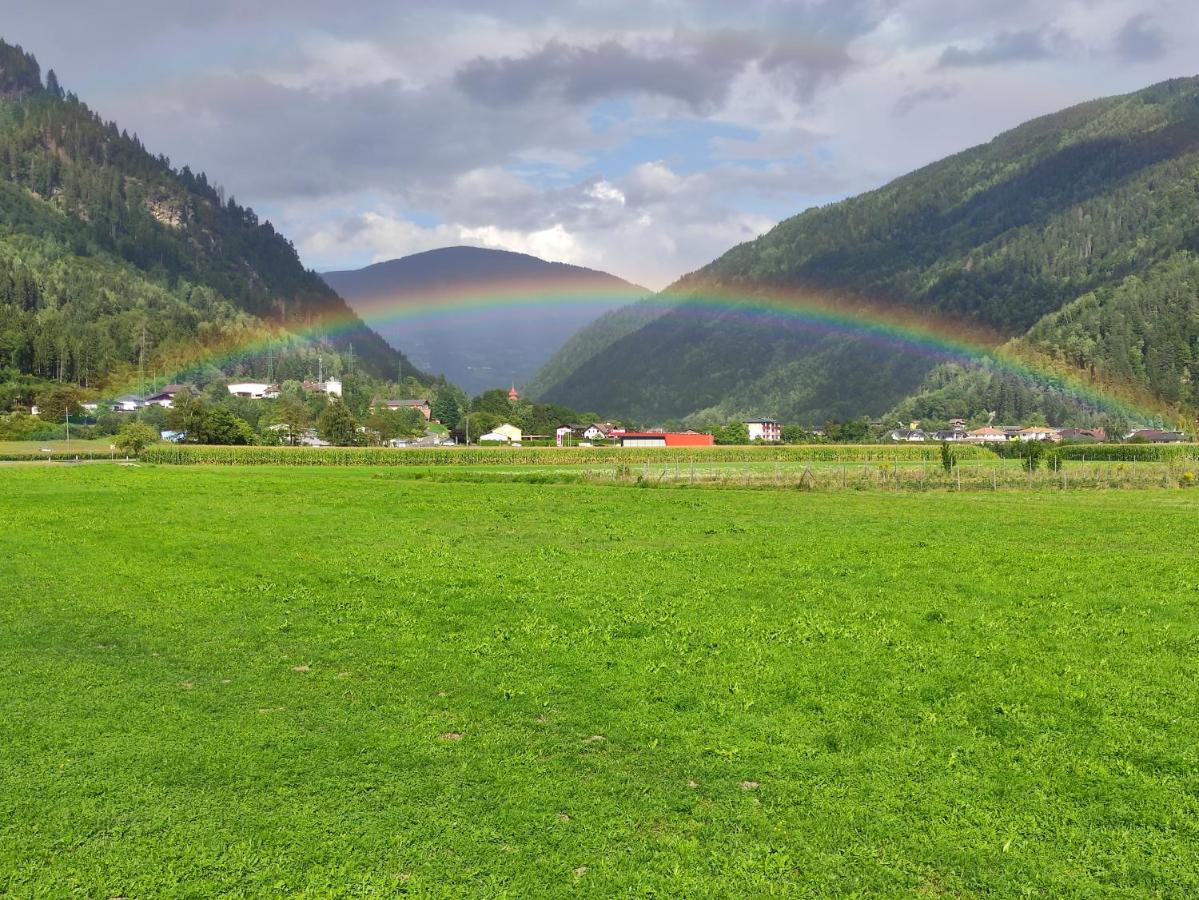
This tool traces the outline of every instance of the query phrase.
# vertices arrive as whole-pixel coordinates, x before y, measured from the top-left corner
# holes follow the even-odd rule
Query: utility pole
[[[70,433],[69,428],[69,408],[65,412],[66,436],[66,447],[68,454],[69,452]]]
[[[141,337],[139,353],[139,375],[138,398],[139,402],[138,409],[138,418],[141,419],[143,406],[140,402],[144,396],[144,357],[146,333],[145,328],[145,324],[143,321],[141,332]]]
[[[323,356],[318,354],[318,383],[324,383],[323,370]]]

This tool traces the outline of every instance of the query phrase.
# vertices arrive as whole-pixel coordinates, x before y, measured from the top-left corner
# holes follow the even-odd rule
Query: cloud
[[[1028,29],[1001,32],[989,40],[973,49],[966,49],[956,44],[947,47],[942,53],[937,66],[944,68],[1000,65],[1007,63],[1046,60],[1058,54],[1066,42],[1064,32]]]
[[[494,59],[479,57],[463,66],[456,75],[456,83],[471,99],[493,106],[513,106],[538,98],[552,98],[568,104],[586,103],[603,98],[642,93],[674,98],[699,111],[720,103],[727,94],[729,81],[746,65],[753,54],[729,41],[682,49],[671,55],[641,53],[612,40],[592,46],[574,46],[554,41],[525,56]]]
[[[894,106],[893,111],[895,116],[900,117],[906,116],[919,106],[932,102],[944,101],[952,99],[960,93],[960,86],[956,84],[935,84],[922,88],[911,90],[899,97]]]
[[[773,216],[738,210],[733,201],[739,196],[776,196],[782,191],[808,188],[820,178],[821,167],[770,166],[763,170],[725,165],[711,171],[681,174],[662,161],[643,162],[618,179],[586,178],[561,188],[538,190],[503,170],[486,169],[464,174],[446,191],[442,203],[434,209],[440,223],[420,225],[403,210],[383,203],[368,211],[339,215],[328,208],[292,214],[299,250],[318,267],[341,267],[388,259],[441,246],[463,243],[529,253],[548,259],[605,269],[656,289],[668,285],[682,272],[699,267],[733,245],[757,236],[777,222]]]
[[[643,94],[677,100],[697,113],[709,113],[723,106],[736,79],[752,67],[782,78],[802,101],[810,101],[818,88],[841,77],[854,65],[844,38],[816,38],[781,42],[760,33],[724,29],[703,33],[679,33],[667,40],[642,41],[639,46],[613,39],[590,45],[569,44],[555,39],[522,56],[477,57],[460,67],[454,80],[462,91],[481,104],[506,107],[546,99],[574,105],[609,98]]]
[[[441,0],[435,4],[381,0],[263,0],[249,5],[237,0],[64,0],[43,4],[1,2],[6,38],[21,41],[102,114],[141,136],[152,151],[203,170],[294,239],[309,265],[335,269],[456,242],[500,246],[604,268],[657,287],[808,206],[866,190],[1026,120],[1095,96],[1122,93],[1194,68],[1187,52],[1199,39],[1191,0],[883,0]]]
[[[116,111],[117,119],[149,123],[139,131],[149,146],[177,154],[175,148],[186,147],[189,165],[205,170],[247,200],[251,192],[258,202],[342,194],[369,189],[402,197],[415,190],[436,190],[464,172],[513,163],[531,156],[591,152],[613,138],[593,134],[582,113],[531,104],[516,110],[482,110],[446,83],[411,89],[397,80],[340,87],[279,84],[260,74],[212,74],[174,85],[166,92],[128,97],[129,115]]]
[[[1167,50],[1164,36],[1161,30],[1153,25],[1153,21],[1150,15],[1143,13],[1132,16],[1122,27],[1115,37],[1115,49],[1118,56],[1123,60],[1128,62],[1139,63],[1157,60],[1165,56]]]

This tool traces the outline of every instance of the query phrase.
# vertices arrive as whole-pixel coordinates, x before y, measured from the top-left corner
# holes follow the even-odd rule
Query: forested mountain
[[[207,347],[225,367],[281,378],[315,376],[319,354],[326,371],[348,367],[351,344],[355,366],[380,379],[419,376],[419,371],[356,318],[344,301],[300,262],[290,242],[200,174],[150,154],[136,138],[103,121],[74,95],[63,90],[50,70],[43,85],[37,60],[20,49],[0,41],[0,385],[0,409],[24,401],[38,381],[54,380],[101,388],[124,388],[138,365],[150,376],[174,377],[186,363],[204,361]],[[270,361],[238,356],[235,350],[274,341]]]
[[[649,295],[649,291],[606,273],[506,251],[463,246],[438,249],[372,265],[359,270],[324,273],[324,280],[343,296],[395,346],[403,346],[418,367],[442,374],[474,395],[488,388],[524,384],[570,336],[603,314]]]
[[[788,219],[760,238],[735,248],[667,290],[677,308],[614,343],[541,391],[546,400],[644,418],[727,418],[754,412],[810,423],[851,413],[882,414],[899,403],[906,414],[933,396],[954,415],[979,414],[965,405],[994,402],[1007,379],[974,369],[934,371],[936,360],[872,346],[857,337],[764,327],[696,312],[688,297],[752,295],[761,290],[818,294],[850,309],[865,302],[923,312],[934,331],[954,322],[985,326],[1014,341],[1007,347],[1103,384],[1143,389],[1165,402],[1192,409],[1199,404],[1199,320],[1196,316],[1195,252],[1199,251],[1199,78],[1172,80],[1131,95],[1094,101],[1027,123],[985,144],[923,168],[878,190]],[[1087,409],[1065,410],[1056,397],[1030,396],[1031,414],[1086,415]]]
[[[605,313],[570,336],[525,385],[524,393],[533,398],[540,398],[548,390],[570,376],[571,373],[622,339],[651,323],[665,312],[668,306],[651,297]]]

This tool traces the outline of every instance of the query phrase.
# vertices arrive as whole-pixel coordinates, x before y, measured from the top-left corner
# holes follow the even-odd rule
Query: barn
[[[712,435],[690,431],[685,432],[627,432],[620,435],[621,447],[698,447],[711,446],[715,443]]]

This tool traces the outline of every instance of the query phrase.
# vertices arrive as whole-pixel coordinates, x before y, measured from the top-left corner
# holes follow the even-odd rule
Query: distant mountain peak
[[[568,264],[545,261],[529,254],[469,246],[455,246],[426,251],[348,271],[325,272],[322,277],[393,344],[402,345],[419,367],[445,375],[471,393],[525,383],[574,333],[599,316],[649,295],[650,291],[607,273]]]

